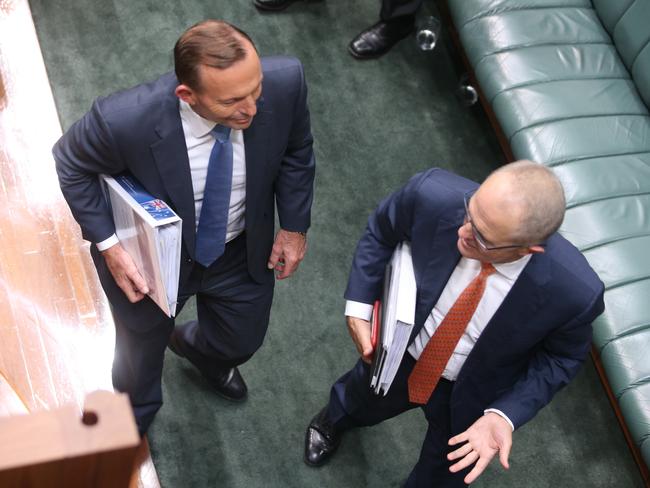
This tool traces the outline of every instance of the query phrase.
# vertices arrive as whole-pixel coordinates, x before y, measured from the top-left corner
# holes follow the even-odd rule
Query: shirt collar
[[[204,118],[195,112],[187,102],[180,100],[179,106],[180,108],[180,114],[181,118],[188,128],[192,136],[199,139],[209,134],[210,132],[217,124],[214,122]]]
[[[511,281],[515,281],[516,280],[532,257],[532,254],[527,254],[514,261],[505,263],[493,263],[493,265],[497,271],[506,278]]]

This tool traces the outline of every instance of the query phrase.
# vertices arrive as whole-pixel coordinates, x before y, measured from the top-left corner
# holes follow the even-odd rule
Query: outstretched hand
[[[450,461],[458,460],[450,468],[451,472],[455,473],[473,464],[475,465],[464,479],[465,484],[470,484],[479,477],[498,451],[500,462],[505,469],[509,469],[508,459],[512,444],[512,429],[506,420],[496,413],[490,412],[480,418],[465,431],[449,440],[449,445],[453,446],[464,443],[461,447],[452,452],[447,456]]]
[[[295,272],[305,255],[307,246],[305,233],[296,232],[292,232],[281,229],[277,233],[269,260],[267,265],[269,269],[275,269],[276,273],[276,278],[281,280],[289,277]]]
[[[106,262],[108,268],[117,284],[127,297],[132,304],[141,300],[150,292],[146,282],[138,270],[132,258],[122,246],[118,243],[101,252]]]

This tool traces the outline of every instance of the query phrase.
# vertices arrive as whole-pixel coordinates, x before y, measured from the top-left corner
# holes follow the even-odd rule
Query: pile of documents
[[[122,246],[133,260],[148,286],[150,291],[148,295],[162,310],[168,317],[173,317],[176,311],[179,280],[181,248],[182,222],[180,218],[165,202],[150,195],[131,175],[123,174],[114,176],[101,175],[105,194],[111,208],[117,236]]]
[[[414,323],[417,289],[413,267],[410,246],[409,242],[402,242],[397,247],[386,269],[382,301],[375,304],[372,317],[374,354],[370,386],[376,394],[386,395],[393,381],[407,347]]]

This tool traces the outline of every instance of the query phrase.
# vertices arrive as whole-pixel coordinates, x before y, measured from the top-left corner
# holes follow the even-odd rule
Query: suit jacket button
[[[189,265],[190,264],[194,261],[190,258],[187,258],[186,261]]]

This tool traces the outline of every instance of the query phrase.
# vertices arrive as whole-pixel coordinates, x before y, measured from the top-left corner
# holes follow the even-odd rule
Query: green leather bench
[[[501,134],[515,159],[530,159],[552,167],[564,183],[567,196],[567,215],[560,232],[582,250],[606,286],[606,312],[594,322],[594,357],[611,390],[646,481],[650,459],[650,114],[650,0],[448,0],[447,4],[457,33],[486,107],[496,117]]]

